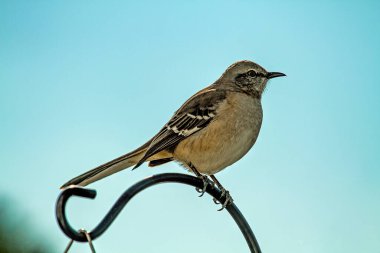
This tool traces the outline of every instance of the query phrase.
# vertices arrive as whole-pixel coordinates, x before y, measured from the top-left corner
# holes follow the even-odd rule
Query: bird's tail
[[[66,183],[61,186],[61,190],[62,189],[68,186],[73,185],[85,186],[91,183],[101,179],[115,173],[132,166],[138,163],[143,157],[148,147],[149,143],[148,143],[135,150],[108,162],[97,167],[74,178],[70,180]]]

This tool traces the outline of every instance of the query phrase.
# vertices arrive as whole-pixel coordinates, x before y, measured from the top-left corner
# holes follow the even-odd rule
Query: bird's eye
[[[256,77],[257,75],[257,73],[253,70],[251,70],[246,73],[251,77]]]

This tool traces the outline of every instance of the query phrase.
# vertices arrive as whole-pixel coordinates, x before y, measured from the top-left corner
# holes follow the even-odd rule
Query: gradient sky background
[[[247,59],[257,62],[268,70],[285,72],[287,77],[272,80],[263,98],[264,120],[259,138],[252,151],[240,161],[218,175],[219,180],[230,190],[235,202],[249,222],[264,252],[380,252],[380,77],[380,1],[212,1],[155,2],[141,1],[0,1],[0,156],[1,162],[0,193],[7,196],[28,215],[27,222],[37,229],[39,236],[51,242],[53,252],[62,252],[68,241],[56,224],[54,212],[59,186],[74,176],[136,148],[159,130],[179,106],[192,94],[216,80],[229,65],[238,60]],[[107,232],[93,243],[99,252],[249,252],[244,239],[227,212],[219,212],[209,196],[198,198],[195,190],[189,187],[165,184],[148,190],[134,199]],[[152,170],[145,165],[133,172],[129,170],[90,185],[99,192],[96,200],[73,199],[69,204],[69,218],[74,227],[92,229],[124,190],[141,179],[162,172],[186,172],[173,163]],[[86,244],[75,244],[72,252],[90,252]]]

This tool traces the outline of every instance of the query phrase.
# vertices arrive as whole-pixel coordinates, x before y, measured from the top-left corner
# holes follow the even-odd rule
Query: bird
[[[210,183],[216,185],[226,197],[221,210],[233,201],[229,193],[216,178],[215,174],[241,159],[254,145],[259,135],[263,118],[263,112],[261,99],[270,79],[287,75],[280,72],[269,72],[255,62],[247,60],[233,62],[215,82],[191,96],[174,114],[155,136],[137,149],[101,165],[70,180],[61,186],[61,190],[71,185],[84,186],[127,168],[132,167],[136,169],[146,161],[151,168],[173,161],[175,161],[203,180],[203,189],[197,189],[203,194]]]

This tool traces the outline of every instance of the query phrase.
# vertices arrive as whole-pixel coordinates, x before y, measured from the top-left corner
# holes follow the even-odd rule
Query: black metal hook
[[[125,191],[119,198],[99,224],[90,232],[88,234],[92,240],[93,240],[100,236],[112,223],[127,203],[137,194],[147,188],[160,183],[168,183],[168,182],[185,184],[200,188],[203,188],[203,181],[196,177],[188,175],[176,173],[163,173],[145,179],[135,184]],[[87,242],[86,235],[74,229],[70,225],[66,217],[65,207],[68,199],[72,196],[77,196],[94,199],[96,196],[96,191],[92,189],[88,189],[74,186],[64,189],[59,196],[56,205],[56,217],[61,230],[70,238],[79,242]],[[261,253],[259,245],[249,225],[235,204],[231,202],[226,208],[239,227],[252,253]],[[221,203],[225,202],[225,197],[219,189],[211,185],[208,185],[205,191],[215,198]]]

